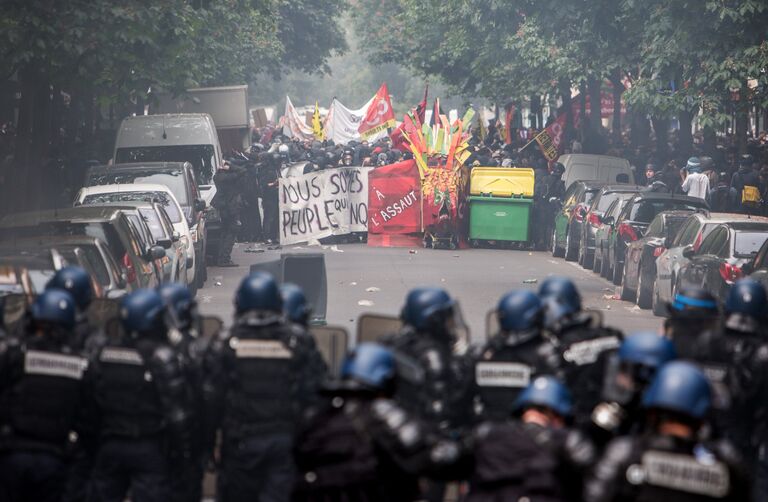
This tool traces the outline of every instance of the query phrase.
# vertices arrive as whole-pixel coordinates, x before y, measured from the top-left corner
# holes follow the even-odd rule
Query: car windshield
[[[587,205],[591,204],[595,197],[599,191],[600,190],[594,190],[590,191],[586,191],[585,195],[584,196],[584,203]]]
[[[155,241],[156,241],[169,237],[165,235],[165,231],[157,214],[153,209],[139,209],[139,213],[141,214],[150,230]]]
[[[72,236],[85,235],[99,239],[108,245],[114,257],[121,258],[126,253],[126,249],[116,229],[107,222],[90,222],[86,223],[65,221],[59,222],[45,222],[38,225],[0,229],[0,239],[4,242],[11,242],[15,239],[26,238],[39,238],[45,236]]]
[[[768,237],[768,229],[761,231],[736,231],[734,239],[734,255],[737,257],[748,257],[757,253]]]
[[[676,200],[641,200],[632,206],[628,220],[642,223],[650,223],[656,215],[663,211],[676,210],[689,210],[693,211],[705,209],[703,205],[696,205],[688,201]]]
[[[181,206],[189,205],[183,170],[181,169],[166,170],[165,172],[159,172],[150,169],[144,170],[134,170],[132,169],[128,171],[120,170],[107,171],[92,175],[88,180],[89,186],[120,184],[157,184],[167,186],[174,195]]]
[[[98,249],[95,245],[86,245],[74,245],[56,246],[56,250],[63,256],[68,263],[75,264],[82,264],[83,259],[87,261],[89,266],[89,270],[94,274],[98,283],[106,286],[110,286],[110,275],[104,262],[104,259]]]
[[[609,192],[601,195],[597,203],[596,211],[604,212],[609,208],[613,201],[617,199],[619,194],[615,192]]]
[[[214,172],[214,150],[213,145],[175,145],[171,146],[137,147],[117,148],[115,163],[156,162],[189,162],[193,165],[198,183],[204,185],[211,184]]]
[[[163,205],[171,220],[174,224],[181,222],[182,215],[167,193],[154,191],[150,192],[115,192],[85,195],[81,204],[88,205],[121,202],[156,202]]]

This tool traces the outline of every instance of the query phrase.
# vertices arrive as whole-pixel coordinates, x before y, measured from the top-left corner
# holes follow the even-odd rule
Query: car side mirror
[[[754,270],[753,262],[749,262],[744,264],[740,267],[742,271],[742,274],[746,276],[747,275],[751,274]]]
[[[171,240],[173,241],[171,242],[177,242],[180,240],[181,236],[179,232],[177,231],[173,231]]]
[[[683,249],[682,253],[683,257],[689,259],[693,258],[696,254],[696,252],[693,246],[687,246]]]
[[[201,199],[196,199],[194,203],[194,207],[195,211],[204,211],[207,207],[207,205],[205,201]]]
[[[615,222],[615,218],[612,216],[607,216],[602,218],[602,223],[608,225],[613,225]]]
[[[172,239],[160,239],[156,241],[156,244],[164,249],[169,249],[172,245],[173,242]]]
[[[667,236],[664,241],[663,245],[666,249],[670,249],[672,247],[674,238]]]
[[[160,245],[156,245],[151,247],[148,253],[148,259],[152,261],[161,259],[165,257],[165,250]]]

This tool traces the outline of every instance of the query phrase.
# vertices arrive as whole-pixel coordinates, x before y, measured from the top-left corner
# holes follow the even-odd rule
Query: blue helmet
[[[236,313],[241,314],[250,311],[263,311],[277,313],[282,313],[282,300],[277,283],[274,278],[270,273],[262,271],[252,272],[241,281],[236,293],[235,300]]]
[[[73,297],[79,310],[82,311],[86,310],[92,301],[93,293],[90,276],[84,269],[78,266],[67,266],[57,270],[46,286],[46,289],[51,288],[60,289],[68,291]]]
[[[550,276],[543,281],[539,290],[539,296],[541,300],[551,305],[552,301],[559,305],[559,317],[575,313],[582,309],[581,297],[575,285],[572,280],[566,277],[556,276]]]
[[[756,319],[762,319],[766,317],[768,309],[768,302],[765,288],[758,282],[752,279],[747,278],[737,281],[731,288],[728,294],[725,304],[725,315],[738,314]]]
[[[383,389],[392,382],[396,371],[395,359],[391,350],[378,344],[372,343],[362,343],[354,348],[345,359],[341,369],[341,377],[345,380],[351,380],[368,388],[376,390]]]
[[[280,286],[280,291],[283,304],[283,310],[286,316],[291,322],[302,325],[307,325],[311,310],[308,305],[306,297],[302,288],[297,285],[290,283],[285,283]]]
[[[524,331],[541,327],[543,320],[543,306],[541,301],[537,295],[528,290],[515,290],[507,293],[500,299],[497,308],[498,317],[502,331],[508,332],[517,331]]]
[[[680,361],[672,361],[659,369],[653,381],[646,391],[643,397],[643,407],[648,408],[660,409],[678,413],[698,419],[703,419],[709,408],[711,400],[711,391],[709,381],[700,369],[691,363]]]
[[[405,324],[409,325],[418,330],[427,330],[432,326],[441,314],[446,314],[452,310],[455,305],[455,302],[446,291],[440,288],[417,288],[410,291],[407,296],[405,305],[401,312],[401,318]]]
[[[676,318],[690,317],[700,319],[703,317],[715,317],[719,315],[718,304],[717,299],[710,293],[702,288],[696,287],[687,287],[679,290],[672,302],[668,305],[668,310],[671,317]]]
[[[175,317],[180,321],[187,324],[191,322],[193,317],[193,310],[195,306],[195,300],[190,290],[184,285],[177,283],[166,283],[156,288],[161,297],[165,306],[172,311]]]
[[[690,158],[689,158],[686,164],[686,170],[689,172],[701,172],[701,162],[699,158],[697,157],[692,157]]]
[[[567,417],[571,415],[572,407],[572,399],[570,391],[556,378],[552,376],[538,376],[522,391],[515,401],[513,408],[516,412],[531,406],[538,406],[550,409],[562,416]]]
[[[163,300],[159,293],[153,289],[144,288],[133,291],[122,298],[120,312],[120,316],[123,327],[127,333],[148,333],[162,329],[164,306]]]
[[[633,334],[624,339],[619,348],[618,353],[619,360],[623,362],[627,362],[653,368],[657,368],[676,358],[677,354],[673,343],[668,339],[653,332],[647,331]]]
[[[48,288],[36,297],[30,309],[30,315],[33,322],[38,323],[54,324],[66,328],[73,328],[76,322],[76,311],[75,298],[67,291],[62,289]]]

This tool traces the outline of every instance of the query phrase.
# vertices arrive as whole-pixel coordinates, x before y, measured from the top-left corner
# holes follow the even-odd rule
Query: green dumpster
[[[516,197],[469,196],[470,223],[469,228],[469,239],[476,240],[512,241],[524,242],[529,240],[529,227],[530,215],[533,201],[529,198]]]

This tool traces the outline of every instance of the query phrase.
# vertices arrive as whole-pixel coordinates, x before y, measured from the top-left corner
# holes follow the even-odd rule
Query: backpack
[[[742,197],[741,199],[742,205],[755,207],[760,205],[762,203],[762,199],[759,188],[755,186],[749,185],[745,185],[742,191]]]

